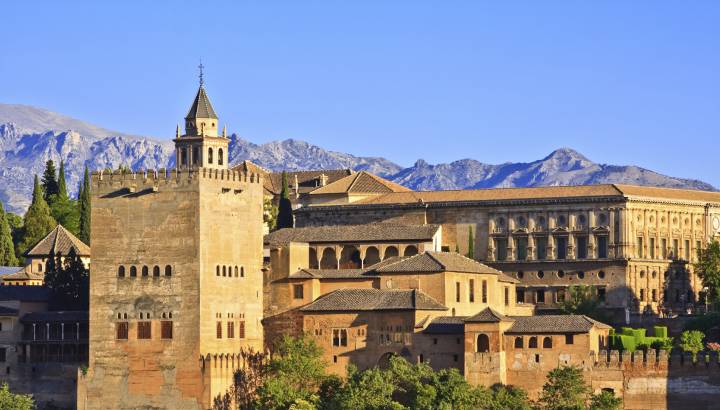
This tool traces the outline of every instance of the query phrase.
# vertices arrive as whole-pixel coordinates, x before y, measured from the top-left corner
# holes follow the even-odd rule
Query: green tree
[[[91,208],[90,175],[87,166],[85,166],[84,173],[84,177],[79,198],[79,222],[78,231],[79,233],[78,238],[86,244],[90,246],[91,215]]]
[[[472,227],[469,227],[468,236],[468,251],[466,256],[469,258],[474,259],[475,254],[474,249],[474,238],[473,231]]]
[[[25,252],[46,236],[57,224],[51,213],[50,209],[44,198],[42,189],[37,176],[35,177],[32,202],[24,217],[22,238],[19,245],[20,249]]]
[[[486,408],[489,410],[504,410],[508,409],[519,410],[531,410],[532,408],[527,394],[524,390],[510,386],[497,385],[493,387],[492,391],[493,395],[491,404]]]
[[[4,210],[2,202],[0,202],[0,266],[18,266],[18,260],[16,256],[11,227],[8,221],[9,218]]]
[[[89,305],[89,273],[87,268],[79,256],[78,256],[72,248],[70,252],[62,261],[62,255],[51,255],[45,274],[45,285],[50,289],[51,293],[50,308],[53,310],[87,310]]]
[[[53,203],[54,197],[59,193],[59,187],[57,179],[57,172],[53,161],[50,158],[46,163],[46,167],[42,177],[42,183],[45,201],[50,205]]]
[[[263,216],[264,222],[268,227],[269,231],[273,231],[277,228],[278,216],[278,207],[273,201],[271,197],[265,197],[263,204]]]
[[[621,398],[617,397],[612,393],[608,391],[602,391],[601,393],[593,395],[590,402],[589,410],[621,410],[623,402]]]
[[[354,366],[350,364],[345,384],[336,379],[330,378],[323,385],[320,395],[321,401],[320,408],[324,410],[396,410],[407,408],[392,399],[395,388],[389,372],[376,368],[369,369],[361,372]]]
[[[32,395],[15,394],[10,391],[7,383],[3,383],[0,389],[0,409],[5,410],[32,410],[36,407]]]
[[[547,380],[543,387],[539,400],[540,407],[545,410],[584,410],[592,389],[584,382],[582,369],[578,367],[568,366],[566,367],[559,367],[550,371],[547,376]]]
[[[558,303],[560,309],[562,314],[567,314],[586,315],[594,319],[601,321],[607,321],[607,316],[604,311],[600,308],[600,303],[596,288],[594,286],[578,285],[571,285],[567,290],[564,300]]]
[[[715,240],[708,244],[707,248],[698,250],[698,260],[695,264],[695,269],[703,284],[703,286],[707,288],[706,295],[708,302],[715,306],[720,300],[720,242]]]
[[[51,198],[50,206],[52,214],[56,221],[75,235],[79,235],[79,210],[76,202],[70,199],[68,195],[67,190],[64,167],[64,162],[61,162],[59,172],[58,189],[58,193]]]
[[[278,229],[287,228],[292,228],[294,225],[292,211],[292,205],[289,196],[289,190],[288,186],[287,173],[283,170],[282,177],[282,187],[278,206],[277,227]]]
[[[263,384],[257,390],[258,398],[255,406],[264,409],[272,410],[281,409],[287,409],[299,400],[303,400],[314,404],[318,402],[318,389],[326,377],[325,370],[325,364],[322,358],[322,349],[311,339],[305,337],[293,338],[285,335],[275,347],[272,358],[268,367],[268,373]]]
[[[697,330],[686,330],[681,333],[680,337],[679,346],[684,352],[688,352],[692,353],[693,361],[696,360],[696,356],[699,351],[703,350],[704,346],[703,341],[706,335],[702,332]]]

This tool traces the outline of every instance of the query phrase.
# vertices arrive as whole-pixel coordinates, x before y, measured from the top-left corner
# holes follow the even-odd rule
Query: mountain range
[[[330,151],[303,141],[291,139],[255,144],[231,133],[229,147],[231,164],[248,159],[272,171],[290,170],[347,168],[369,171],[416,190],[460,189],[616,183],[710,190],[715,190],[714,186],[701,181],[667,176],[639,167],[598,164],[569,148],[558,148],[543,159],[527,163],[486,164],[472,159],[464,159],[445,164],[431,165],[420,159],[412,167],[404,167],[382,157],[360,157],[345,153]],[[134,169],[151,169],[175,166],[174,150],[172,141],[117,132],[57,113],[26,105],[0,104],[0,200],[10,212],[22,213],[29,206],[33,176],[42,174],[46,160],[65,161],[68,186],[73,194],[77,191],[85,164],[92,170],[127,165]]]

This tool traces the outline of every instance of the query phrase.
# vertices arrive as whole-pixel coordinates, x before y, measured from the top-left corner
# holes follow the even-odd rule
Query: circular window
[[[584,279],[585,275],[585,273],[581,271],[580,270],[577,275],[579,279]]]
[[[543,276],[545,276],[543,271],[538,271],[537,276],[537,277],[541,279],[545,277]]]
[[[645,276],[645,271],[641,271],[640,274],[640,278],[644,278]]]
[[[524,272],[522,271],[518,271],[516,276],[517,276],[518,279],[522,279],[524,276]]]
[[[599,271],[598,273],[598,277],[601,279],[605,278],[605,272],[603,271]]]
[[[557,272],[557,275],[559,278],[563,278],[565,276],[565,272],[561,270]]]

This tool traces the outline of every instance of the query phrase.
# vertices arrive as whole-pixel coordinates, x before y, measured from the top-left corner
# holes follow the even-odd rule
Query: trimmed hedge
[[[624,351],[632,352],[636,351],[639,347],[652,347],[656,342],[659,343],[667,339],[672,339],[667,337],[667,327],[661,326],[655,326],[653,329],[654,336],[646,336],[646,329],[635,329],[628,327],[622,327],[619,333],[612,329],[611,328],[609,339],[611,348]]]

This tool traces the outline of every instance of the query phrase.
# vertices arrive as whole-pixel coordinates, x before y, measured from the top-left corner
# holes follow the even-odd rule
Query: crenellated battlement
[[[613,350],[601,350],[597,356],[593,367],[597,370],[611,368],[636,369],[645,369],[650,367],[661,368],[696,368],[706,370],[712,368],[720,369],[720,355],[715,351],[707,351],[699,352],[694,362],[691,354],[678,351],[674,351],[670,354],[665,350],[656,351],[650,348],[647,352],[641,351],[632,352]]]
[[[239,171],[228,169],[194,168],[178,169],[163,169],[156,170],[147,170],[128,172],[117,170],[113,172],[98,171],[91,173],[92,187],[99,192],[105,192],[125,188],[135,192],[151,189],[155,191],[162,187],[177,187],[190,185],[202,180],[214,180],[220,182],[251,184],[261,184],[262,176],[258,173]]]

